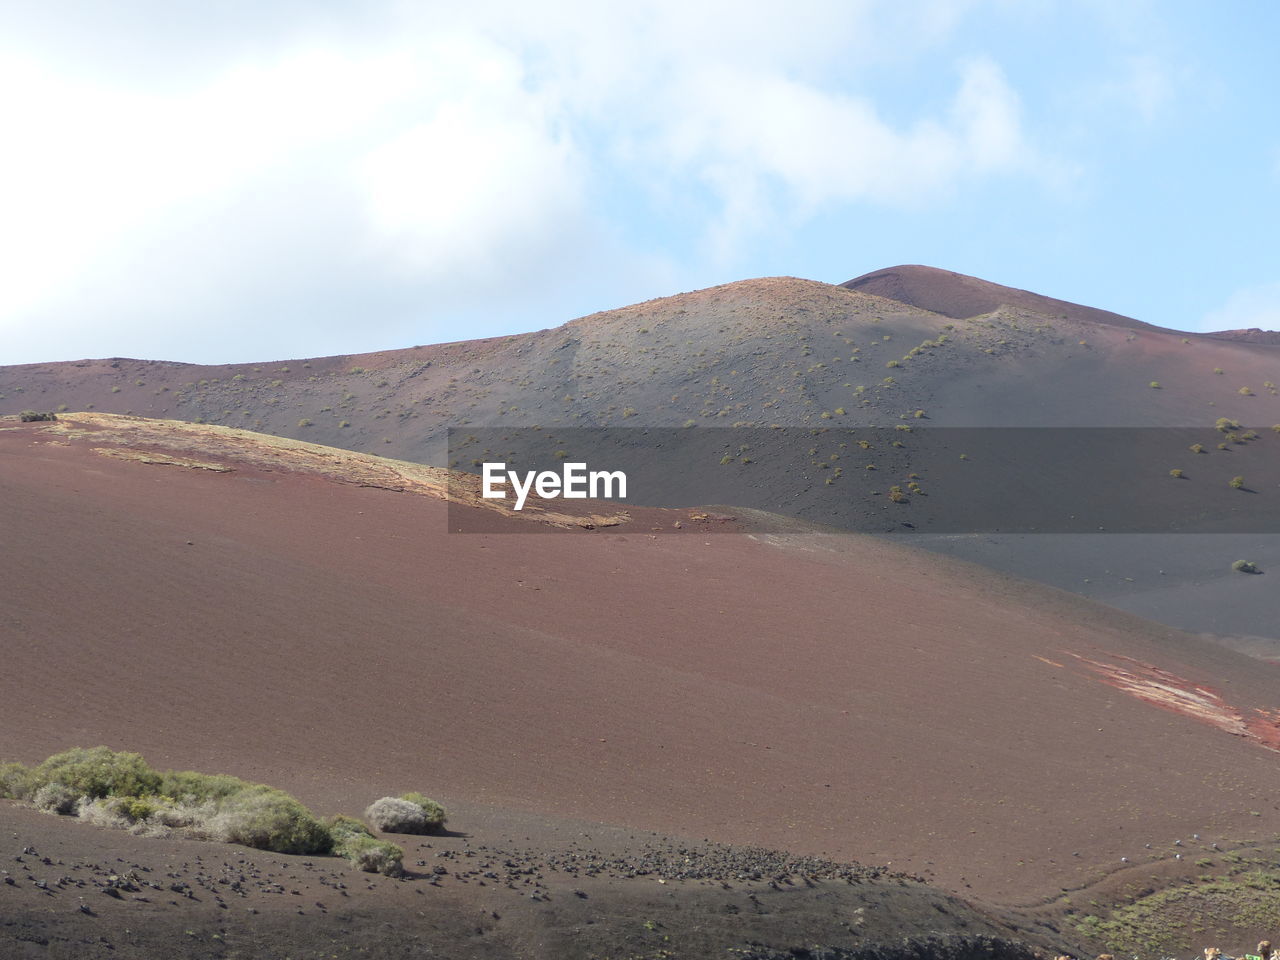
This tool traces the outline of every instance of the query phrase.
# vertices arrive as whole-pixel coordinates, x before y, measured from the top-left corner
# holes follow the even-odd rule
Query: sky
[[[117,356],[213,363],[344,354],[543,329],[592,312],[753,276],[789,275],[835,283],[896,263],[925,263],[1187,330],[1280,326],[1280,7],[1269,0],[790,0],[784,3],[707,0],[398,2],[319,0],[0,0],[0,364]]]

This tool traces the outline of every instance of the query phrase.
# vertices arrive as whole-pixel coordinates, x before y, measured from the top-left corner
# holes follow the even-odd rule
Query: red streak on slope
[[[1255,742],[1269,749],[1280,752],[1280,709],[1253,709],[1251,717],[1230,704],[1214,690],[1195,684],[1187,679],[1148,663],[1117,655],[1113,659],[1126,662],[1125,667],[1115,663],[1105,663],[1072,653],[1074,657],[1099,675],[1101,681],[1140,700],[1213,726],[1226,732]]]

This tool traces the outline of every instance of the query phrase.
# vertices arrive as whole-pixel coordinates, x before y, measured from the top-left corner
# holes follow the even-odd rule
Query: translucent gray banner
[[[450,430],[449,465],[465,474],[451,483],[450,530],[494,530],[495,515],[617,516],[632,508],[717,508],[763,511],[833,529],[867,533],[1280,533],[1280,431],[1269,426],[1250,429],[1231,422],[1184,428],[947,428],[912,420],[889,426],[853,428],[482,428]],[[501,526],[506,531],[549,532],[573,524],[515,523]]]

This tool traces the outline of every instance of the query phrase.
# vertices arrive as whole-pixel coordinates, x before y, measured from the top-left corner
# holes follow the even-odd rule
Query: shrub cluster
[[[393,843],[375,838],[365,823],[340,815],[322,823],[304,804],[282,790],[227,775],[153,770],[139,754],[96,748],[76,748],[54,755],[33,768],[15,763],[0,764],[0,798],[12,798],[57,815],[76,815],[87,822],[152,835],[165,835],[174,830],[199,838],[239,844],[285,854],[321,855],[331,853],[347,858],[363,870],[401,876],[403,851]],[[445,823],[444,807],[416,793],[399,798],[385,798],[370,807],[370,817],[381,831],[427,833]]]
[[[378,872],[388,876],[398,876],[403,873],[402,860],[404,851],[392,843],[375,838],[367,826],[360,821],[350,817],[339,815],[328,821],[328,828],[334,844],[334,853],[350,860],[365,872]]]
[[[39,412],[32,410],[24,410],[19,414],[20,422],[56,421],[57,417],[53,412]]]
[[[436,831],[446,822],[446,812],[440,804],[418,793],[408,793],[398,797],[384,797],[371,804],[365,812],[365,818],[379,830],[385,832],[411,834],[424,834]]]

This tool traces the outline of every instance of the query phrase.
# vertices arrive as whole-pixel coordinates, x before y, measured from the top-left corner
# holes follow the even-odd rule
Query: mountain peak
[[[900,265],[864,274],[840,285],[846,288],[892,299],[956,319],[964,319],[989,313],[1004,305],[1028,310],[1050,317],[1059,317],[1133,329],[1160,329],[1153,325],[1122,315],[1045,296],[1021,289],[1009,287],[963,274],[923,265]]]

